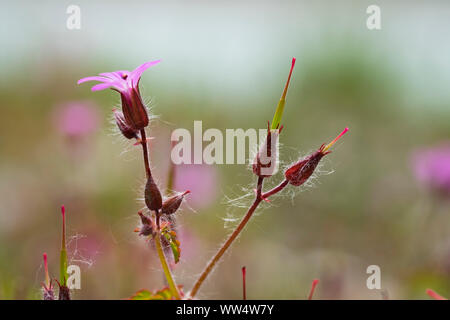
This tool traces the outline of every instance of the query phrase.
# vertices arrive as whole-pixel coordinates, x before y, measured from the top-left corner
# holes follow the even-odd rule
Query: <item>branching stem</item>
[[[223,255],[244,228],[252,216],[258,206],[262,200],[265,200],[269,197],[279,192],[287,186],[288,182],[289,181],[285,180],[276,187],[266,193],[262,193],[262,190],[264,177],[258,177],[256,191],[256,195],[253,203],[234,231],[231,234],[215,255],[208,263],[198,279],[195,283],[190,293],[190,299],[194,298],[203,282],[218,262],[219,262]]]

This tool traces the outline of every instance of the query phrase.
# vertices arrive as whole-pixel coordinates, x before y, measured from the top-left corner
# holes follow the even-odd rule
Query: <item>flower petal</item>
[[[131,72],[129,76],[129,81],[131,81],[131,85],[133,86],[137,86],[139,80],[143,72],[149,68],[150,67],[159,63],[162,60],[157,60],[153,61],[147,62],[141,65]]]
[[[79,84],[90,81],[108,82],[112,80],[105,77],[97,76],[92,76],[90,77],[86,77],[78,80],[77,84]]]
[[[104,73],[100,73],[101,76],[107,77],[114,80],[120,80],[125,81],[125,79],[123,77],[124,75],[129,76],[130,72],[126,70],[119,70],[117,71]]]
[[[120,90],[115,84],[114,82],[111,82],[107,83],[102,83],[95,85],[90,89],[93,91],[100,91],[108,88],[113,87],[119,90]]]

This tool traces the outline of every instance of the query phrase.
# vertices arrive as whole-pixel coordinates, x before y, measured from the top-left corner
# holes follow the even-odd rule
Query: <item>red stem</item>
[[[145,130],[146,129],[142,129],[140,130],[141,138],[141,142],[143,150],[144,161],[147,179],[151,177],[151,171],[149,163],[149,158],[148,154],[147,141]]]
[[[284,181],[280,183],[280,184],[269,191],[261,195],[262,199],[266,199],[271,196],[279,192],[286,187],[289,182],[288,180],[284,180]]]
[[[241,232],[244,228],[252,216],[261,201],[272,195],[277,193],[281,191],[288,183],[287,179],[279,185],[266,193],[262,194],[263,177],[258,177],[255,201],[253,203],[241,221],[236,228],[211,260],[207,265],[194,285],[190,293],[190,297],[194,298],[200,287],[206,278],[226,251]]]
[[[243,283],[243,300],[246,300],[246,267],[244,267],[246,266],[242,267],[242,271]]]

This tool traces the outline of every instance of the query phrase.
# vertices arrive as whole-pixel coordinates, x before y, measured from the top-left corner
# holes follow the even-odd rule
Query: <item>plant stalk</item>
[[[171,292],[175,299],[179,300],[181,299],[179,291],[167,262],[161,243],[160,225],[159,216],[159,212],[155,212],[155,217],[157,221],[157,226],[158,230],[156,235],[154,237],[156,247],[161,264],[168,284]],[[150,167],[146,135],[145,129],[140,129],[141,138],[141,142],[143,151],[143,155],[146,174],[147,179],[152,176]]]
[[[284,180],[281,184],[266,193],[262,193],[263,181],[264,177],[258,177],[255,200],[239,224],[221,247],[215,255],[209,262],[194,285],[190,293],[190,298],[194,298],[198,291],[200,287],[203,283],[206,278],[213,269],[217,263],[221,259],[223,255],[244,228],[252,216],[261,201],[266,199],[270,196],[277,193],[286,187],[289,181]]]
[[[171,292],[173,296],[176,300],[180,300],[181,299],[179,291],[172,274],[167,262],[165,255],[163,251],[160,238],[161,236],[160,232],[158,231],[154,238],[159,258],[166,278]]]

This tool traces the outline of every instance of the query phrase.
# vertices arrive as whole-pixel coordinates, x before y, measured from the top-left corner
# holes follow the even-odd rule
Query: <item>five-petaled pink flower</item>
[[[142,64],[133,71],[121,70],[113,72],[104,73],[100,73],[99,76],[93,76],[80,79],[77,84],[80,84],[89,81],[98,81],[102,83],[95,85],[90,89],[93,91],[97,91],[110,88],[119,92],[121,96],[123,114],[128,125],[135,130],[140,130],[146,127],[149,121],[146,109],[142,101],[139,89],[139,82],[143,72],[150,67],[160,62],[160,59]]]

